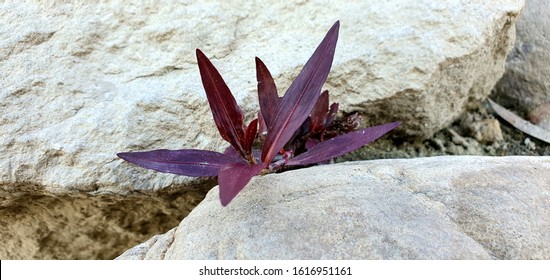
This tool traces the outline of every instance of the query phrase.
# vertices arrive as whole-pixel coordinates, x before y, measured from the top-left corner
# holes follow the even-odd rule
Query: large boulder
[[[161,148],[176,149],[186,147],[221,151],[225,146],[214,126],[200,81],[194,54],[195,48],[201,48],[213,61],[225,78],[249,121],[257,110],[254,56],[261,57],[273,73],[282,94],[335,20],[341,19],[341,31],[332,72],[326,86],[344,110],[362,112],[372,124],[398,120],[404,121],[400,134],[424,137],[452,122],[469,103],[484,98],[503,71],[504,59],[514,40],[514,23],[523,6],[523,1],[511,0],[437,2],[394,0],[390,1],[305,2],[301,4],[221,1],[176,3],[169,2],[80,4],[64,3],[47,4],[1,3],[0,8],[1,25],[0,56],[0,130],[0,205],[6,216],[25,215],[19,209],[32,205],[47,207],[48,197],[61,198],[98,199],[84,205],[116,205],[118,201],[164,196],[171,202],[173,197],[199,182],[193,179],[144,170],[123,162],[115,156],[115,152],[145,150]],[[0,257],[41,257],[18,252],[19,237],[9,219],[0,225],[0,234],[12,238],[12,249],[0,250]],[[198,197],[193,195],[179,201],[184,204],[179,207],[167,202],[162,206],[152,199],[149,211],[176,214],[195,205]],[[70,224],[78,218],[64,213],[80,207],[51,207],[51,216],[67,216]],[[107,213],[88,219],[87,228],[113,218]],[[110,231],[108,226],[101,236],[117,238],[121,230],[136,231],[130,227]],[[22,226],[18,231],[38,232],[33,222]],[[46,236],[59,230],[53,223],[39,234]],[[75,231],[67,230],[65,235],[75,237],[79,227],[74,227]],[[90,242],[105,243],[103,239],[90,238]],[[163,228],[168,229],[176,224],[164,223]]]
[[[117,259],[550,259],[550,157],[507,157],[447,156],[427,158],[378,160],[319,166],[255,178],[225,209],[220,205],[218,187],[212,189],[204,200],[175,228],[125,252]]]
[[[496,86],[495,98],[504,106],[513,108],[524,114],[532,110],[545,103],[550,103],[550,10],[550,6],[548,0],[527,0],[525,4],[525,10],[516,25],[516,41],[513,49],[507,57],[506,66],[506,70],[503,76]],[[549,112],[547,108],[545,112]]]

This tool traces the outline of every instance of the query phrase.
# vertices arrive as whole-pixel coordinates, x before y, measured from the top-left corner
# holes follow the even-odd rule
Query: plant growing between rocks
[[[218,176],[221,204],[225,206],[246,186],[253,176],[281,171],[290,166],[304,166],[321,163],[355,150],[377,139],[398,126],[399,121],[354,131],[358,125],[358,115],[352,115],[340,121],[335,121],[339,103],[330,104],[328,91],[321,92],[321,88],[328,76],[333,59],[339,30],[338,20],[332,27],[286,92],[283,97],[279,97],[275,83],[268,69],[260,59],[256,57],[256,68],[258,87],[259,111],[258,116],[245,127],[242,112],[225,82],[210,60],[197,48],[196,53],[202,81],[215,123],[222,138],[231,144],[223,153],[213,151],[192,149],[172,150],[165,149],[142,152],[126,152],[116,154],[121,158],[139,166],[157,171],[195,177],[204,176]]]

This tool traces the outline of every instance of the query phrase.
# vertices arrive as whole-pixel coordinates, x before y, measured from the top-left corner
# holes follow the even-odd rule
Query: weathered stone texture
[[[202,87],[194,55],[195,48],[200,48],[210,57],[221,72],[249,120],[257,110],[254,56],[261,57],[274,75],[281,95],[288,86],[334,21],[341,19],[341,31],[333,67],[326,86],[345,111],[360,111],[372,125],[400,119],[404,124],[399,132],[408,136],[426,137],[453,121],[468,105],[484,98],[502,73],[505,57],[514,40],[514,23],[523,6],[523,1],[513,0],[473,1],[460,0],[443,2],[393,0],[389,1],[303,1],[296,3],[279,3],[220,1],[163,1],[141,2],[117,1],[98,3],[37,2],[33,3],[5,2],[0,3],[0,138],[0,208],[12,214],[34,203],[32,197],[58,197],[62,206],[65,199],[92,199],[82,204],[97,208],[112,196],[125,197],[170,196],[198,183],[194,179],[145,170],[123,162],[114,155],[121,151],[190,148],[222,150],[225,146],[214,126]],[[172,213],[182,213],[173,205],[158,206],[151,200],[151,213],[169,207]],[[38,257],[47,255],[17,253],[15,245],[6,256]],[[55,217],[73,208],[61,207],[47,215]],[[104,221],[105,216],[98,216],[87,223],[91,227]],[[0,232],[11,232],[13,225],[5,222]],[[183,209],[195,206],[193,198],[184,201]],[[79,233],[77,226],[65,232],[75,238]],[[51,225],[46,232],[53,234],[64,229]],[[13,245],[23,236],[13,232]],[[68,254],[59,256],[80,258],[85,256]],[[36,230],[36,239],[43,235]]]
[[[525,4],[525,8],[523,13],[517,22],[516,29],[516,41],[513,49],[507,57],[506,66],[506,70],[503,76],[495,87],[496,91],[495,97],[503,106],[515,109],[522,113],[526,113],[545,103],[550,103],[550,6],[548,1],[544,0],[527,0]]]
[[[225,209],[220,205],[218,187],[211,190],[205,199],[173,230],[125,252],[119,259],[363,259],[550,259],[550,159],[546,157],[501,157],[447,156],[427,158],[379,160],[319,166],[255,178]]]

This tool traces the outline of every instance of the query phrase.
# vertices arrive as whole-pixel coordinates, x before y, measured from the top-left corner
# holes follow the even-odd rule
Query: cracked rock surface
[[[319,166],[255,178],[226,208],[222,208],[217,187],[211,190],[205,199],[175,228],[125,252],[118,259],[550,259],[550,159],[546,157],[506,157],[444,156],[425,158],[378,160]]]
[[[200,80],[193,50],[200,48],[211,58],[226,80],[249,119],[257,112],[254,56],[261,57],[271,70],[282,94],[335,20],[343,20],[332,72],[326,87],[343,110],[364,112],[370,121],[379,124],[402,119],[402,132],[410,135],[429,135],[451,123],[461,113],[468,102],[483,99],[503,72],[505,57],[514,42],[514,23],[523,6],[521,1],[497,0],[474,3],[470,1],[451,1],[444,3],[393,0],[374,4],[361,1],[331,5],[305,1],[300,5],[279,4],[266,6],[260,3],[240,5],[223,2],[170,4],[161,2],[148,4],[112,3],[81,5],[59,3],[52,6],[2,3],[2,26],[0,107],[3,108],[0,121],[0,185],[29,181],[52,193],[154,191],[176,184],[189,184],[190,179],[130,167],[114,156],[116,152],[163,148],[176,149],[187,147],[221,150],[226,146],[214,127]],[[306,13],[318,15],[309,19],[302,16]]]

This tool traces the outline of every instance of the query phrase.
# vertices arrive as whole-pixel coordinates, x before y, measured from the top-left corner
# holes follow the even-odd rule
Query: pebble
[[[544,103],[534,108],[534,109],[530,111],[528,116],[530,121],[534,124],[541,127],[546,130],[550,131],[550,103]]]

